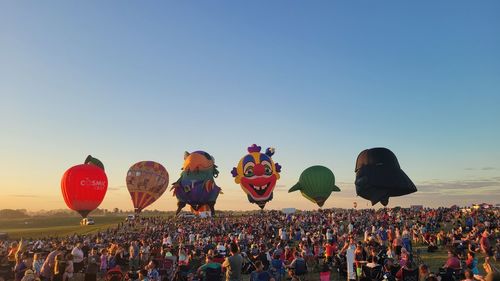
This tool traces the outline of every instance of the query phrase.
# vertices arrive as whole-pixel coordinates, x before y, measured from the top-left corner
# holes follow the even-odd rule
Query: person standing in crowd
[[[16,263],[14,268],[15,278],[16,281],[21,281],[21,280],[24,276],[25,272],[32,267],[32,260],[30,256],[26,252],[24,253],[20,253],[20,257],[16,257]]]
[[[41,271],[44,261],[44,260],[41,253],[35,253],[34,256],[33,261],[33,265],[32,269],[34,273],[37,278],[40,278]]]
[[[273,256],[270,267],[270,271],[272,274],[275,281],[281,281],[282,277],[283,277],[285,268],[285,264],[284,264],[282,259],[281,261],[280,255],[278,251],[274,251],[276,252],[273,255]]]
[[[480,242],[480,247],[481,251],[485,256],[489,256],[491,255],[490,250],[491,252],[491,244],[489,240],[489,234],[487,230],[486,231],[485,229],[481,235]]]
[[[56,257],[62,253],[63,248],[57,244],[52,245],[55,249],[51,252],[49,253],[44,262],[40,271],[40,274],[42,281],[50,281],[52,278],[54,274],[55,270]]]
[[[135,269],[136,271],[139,267],[139,260],[140,248],[137,241],[132,241],[129,248],[129,268],[134,271]]]
[[[108,269],[108,251],[107,249],[103,249],[101,250],[100,263],[100,271],[103,276],[107,271]]]
[[[299,277],[305,275],[307,272],[308,271],[306,262],[304,258],[302,257],[300,252],[296,251],[294,255],[295,257],[291,264],[287,267],[293,269],[295,275]]]
[[[241,281],[241,277],[243,262],[243,258],[239,253],[239,248],[237,244],[235,243],[231,243],[230,246],[231,256],[226,258],[222,266],[227,269],[226,270],[226,281]]]
[[[67,281],[73,277],[75,269],[74,271],[74,267],[73,258],[74,257],[72,254],[68,254],[66,258],[66,267],[65,267],[62,279],[63,281]]]
[[[140,256],[141,264],[144,265],[148,263],[149,262],[150,250],[151,250],[149,244],[144,240],[141,241],[140,252]]]
[[[53,274],[52,281],[63,281],[63,275],[66,269],[66,263],[62,252],[55,257],[54,273]]]
[[[82,250],[82,246],[80,242],[78,242],[72,250],[71,252],[72,258],[72,262],[74,270],[74,272],[81,272],[83,268],[84,264],[84,254]]]

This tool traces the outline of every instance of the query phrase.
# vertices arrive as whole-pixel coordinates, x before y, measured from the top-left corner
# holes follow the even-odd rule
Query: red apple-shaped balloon
[[[81,164],[69,168],[64,174],[61,180],[61,188],[64,200],[68,207],[73,210],[78,212],[83,218],[86,218],[88,214],[99,206],[103,200],[107,191],[108,183],[107,177],[103,169],[91,164]]]

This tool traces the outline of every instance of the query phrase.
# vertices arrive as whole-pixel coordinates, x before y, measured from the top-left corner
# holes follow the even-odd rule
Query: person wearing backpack
[[[281,281],[282,277],[284,274],[285,265],[284,264],[279,255],[275,254],[272,259],[270,267],[270,271],[276,281]]]
[[[305,259],[301,256],[300,252],[296,251],[295,253],[295,257],[291,264],[288,267],[293,269],[295,274],[295,275],[299,277],[304,275],[307,274],[307,265]]]

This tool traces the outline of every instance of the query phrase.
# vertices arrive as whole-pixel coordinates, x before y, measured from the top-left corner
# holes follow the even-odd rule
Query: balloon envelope
[[[178,213],[187,204],[191,206],[194,210],[198,210],[202,205],[209,205],[214,213],[214,206],[218,197],[221,192],[221,188],[216,184],[214,178],[218,177],[218,172],[217,167],[214,162],[216,160],[210,154],[204,151],[194,151],[193,153],[185,152],[184,161],[180,178],[174,183],[172,188],[178,201]]]
[[[241,158],[237,166],[233,168],[232,175],[235,179],[235,183],[240,184],[241,188],[247,195],[249,202],[256,204],[262,209],[265,207],[266,203],[273,199],[273,191],[279,178],[280,178],[281,166],[273,161],[272,157],[275,152],[273,148],[267,148],[265,153],[261,153],[261,147],[254,144],[247,148],[248,153]]]
[[[317,165],[308,168],[301,173],[299,180],[299,182],[290,189],[289,192],[300,190],[303,196],[309,200],[317,204],[322,207],[333,191],[340,191],[340,188],[335,185],[335,177],[333,173],[329,168],[322,166]]]
[[[65,203],[69,208],[78,212],[84,219],[90,212],[98,207],[104,198],[108,187],[108,181],[104,170],[94,165],[83,164],[70,167],[64,174],[61,180],[61,189]]]
[[[191,205],[190,210],[191,212],[196,215],[200,215],[200,213],[205,212],[211,212],[210,206],[208,205],[204,205],[200,206],[196,211]]]
[[[386,206],[390,197],[401,196],[409,194],[417,191],[416,186],[400,167],[399,163],[393,152],[386,148],[373,148],[362,151],[358,156],[356,163],[356,177],[355,182],[357,195],[365,199],[370,200],[373,206],[379,202]]]
[[[168,186],[169,180],[169,175],[166,169],[159,163],[152,161],[142,161],[137,163],[136,163],[129,168],[126,178],[127,188],[130,194],[136,213],[140,212],[145,208],[154,202],[164,193]]]

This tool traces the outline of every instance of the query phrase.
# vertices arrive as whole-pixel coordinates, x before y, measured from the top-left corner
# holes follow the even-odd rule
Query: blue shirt
[[[256,271],[251,272],[250,281],[269,281],[272,277],[270,273],[266,271],[258,272]]]
[[[154,268],[155,269],[150,269],[148,272],[148,279],[155,281],[159,280],[159,272]]]

